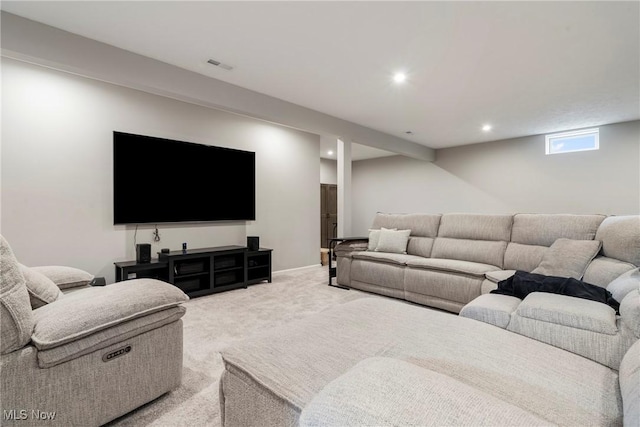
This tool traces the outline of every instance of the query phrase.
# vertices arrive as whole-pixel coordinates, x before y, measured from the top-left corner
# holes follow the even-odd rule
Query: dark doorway
[[[329,239],[336,237],[337,229],[337,185],[329,184],[321,184],[321,248],[329,248]]]

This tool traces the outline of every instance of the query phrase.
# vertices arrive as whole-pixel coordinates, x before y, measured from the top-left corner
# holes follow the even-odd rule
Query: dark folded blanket
[[[607,289],[572,278],[556,277],[530,273],[523,271],[516,271],[516,273],[511,277],[498,283],[498,288],[490,292],[493,293],[514,296],[523,300],[529,293],[536,292],[544,292],[565,295],[600,302],[608,305],[615,309],[617,314],[619,309],[619,303],[613,298],[611,293]]]

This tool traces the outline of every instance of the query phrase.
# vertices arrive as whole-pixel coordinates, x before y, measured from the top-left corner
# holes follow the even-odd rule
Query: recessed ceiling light
[[[409,135],[413,135],[413,132],[411,131],[405,131],[405,134]]]
[[[326,153],[329,155],[333,155],[333,151],[331,150],[330,150]]]
[[[492,128],[492,126],[488,124],[486,124],[482,126],[482,130],[486,132],[486,131],[490,131]]]
[[[401,83],[405,81],[406,79],[406,74],[399,72],[395,74],[394,73],[393,80],[397,83]]]

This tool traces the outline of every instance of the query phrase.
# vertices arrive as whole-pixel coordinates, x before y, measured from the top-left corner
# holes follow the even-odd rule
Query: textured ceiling
[[[210,1],[184,2],[146,1],[114,2],[2,2],[0,7],[6,11],[218,79],[294,103],[433,148],[440,148],[631,120],[640,119],[640,11],[638,2],[289,2],[232,2]],[[403,85],[394,84],[390,79],[395,71],[405,71],[409,77]],[[205,63],[210,57],[235,67],[230,72]],[[490,133],[479,130],[485,122],[494,125]]]

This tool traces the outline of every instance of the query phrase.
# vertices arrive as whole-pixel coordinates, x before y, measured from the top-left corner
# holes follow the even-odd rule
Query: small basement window
[[[582,151],[595,150],[599,150],[599,128],[593,128],[582,130],[558,133],[546,135],[546,154],[555,154]]]

